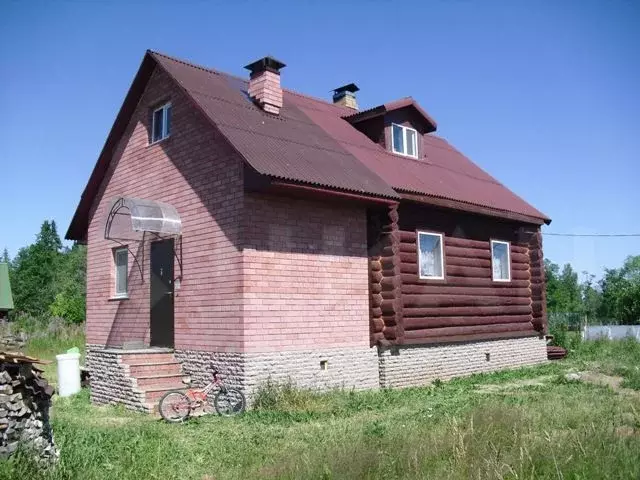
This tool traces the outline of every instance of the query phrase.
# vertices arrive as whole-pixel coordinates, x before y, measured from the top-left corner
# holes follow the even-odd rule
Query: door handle
[[[166,294],[165,295],[173,296],[173,292],[169,291],[164,293]]]

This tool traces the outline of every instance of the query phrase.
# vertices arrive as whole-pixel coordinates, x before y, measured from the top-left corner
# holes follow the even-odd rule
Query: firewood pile
[[[55,460],[59,455],[54,443],[49,420],[49,410],[53,389],[42,376],[42,371],[33,365],[46,363],[35,358],[16,353],[4,352],[0,351],[0,458],[6,458],[12,454],[21,446],[35,451],[40,459]]]

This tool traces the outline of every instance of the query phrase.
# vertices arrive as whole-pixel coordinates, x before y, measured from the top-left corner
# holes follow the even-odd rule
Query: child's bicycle
[[[221,416],[233,416],[243,412],[246,406],[246,401],[242,392],[234,388],[227,387],[218,376],[218,370],[213,370],[213,380],[201,389],[187,389],[186,392],[175,390],[167,392],[160,400],[158,408],[160,414],[167,422],[181,422],[188,418],[195,410],[202,408],[205,413],[211,413],[212,407]]]

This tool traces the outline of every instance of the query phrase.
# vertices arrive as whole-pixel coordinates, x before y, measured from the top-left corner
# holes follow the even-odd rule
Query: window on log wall
[[[492,266],[492,270],[493,280],[507,282],[511,280],[510,263],[510,243],[505,241],[491,240]]]
[[[420,279],[444,279],[443,243],[443,234],[425,232],[418,232],[419,272]]]

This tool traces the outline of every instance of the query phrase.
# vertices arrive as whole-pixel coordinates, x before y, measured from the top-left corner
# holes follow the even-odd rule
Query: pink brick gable
[[[87,318],[87,344],[118,346],[129,342],[149,344],[149,242],[143,248],[132,242],[130,246],[142,263],[142,273],[129,254],[129,300],[112,300],[113,274],[112,248],[119,245],[104,238],[104,222],[111,200],[118,196],[130,196],[167,202],[176,207],[182,219],[183,231],[182,246],[183,258],[181,287],[175,292],[175,348],[211,351],[238,351],[242,348],[241,303],[242,299],[240,235],[243,196],[242,161],[163,71],[156,69],[112,158],[110,167],[92,207],[88,236]],[[172,102],[172,130],[169,138],[153,145],[147,144],[151,109],[169,100]],[[175,271],[178,276],[181,269],[176,261]]]
[[[366,248],[366,216],[364,208],[298,199],[254,194],[250,194],[245,198],[243,269],[243,307],[245,352],[301,350],[299,349],[360,346],[369,347],[368,278],[368,264]]]

